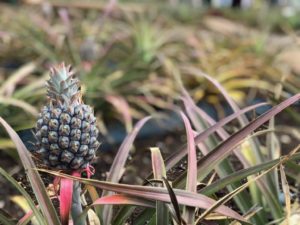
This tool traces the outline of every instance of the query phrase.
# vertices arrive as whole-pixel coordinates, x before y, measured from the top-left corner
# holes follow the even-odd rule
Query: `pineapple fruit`
[[[37,139],[35,152],[43,161],[43,165],[54,169],[71,170],[86,168],[89,164],[95,158],[95,154],[100,144],[97,139],[99,133],[96,124],[96,120],[92,108],[82,102],[82,98],[79,81],[74,75],[69,66],[62,64],[51,69],[50,78],[47,82],[47,90],[48,104],[42,109],[36,124],[36,139]]]

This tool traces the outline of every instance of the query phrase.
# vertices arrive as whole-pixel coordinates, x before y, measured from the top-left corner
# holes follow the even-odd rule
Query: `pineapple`
[[[96,124],[96,120],[92,108],[82,102],[82,98],[79,80],[74,76],[74,72],[70,70],[70,66],[66,67],[63,63],[51,69],[50,78],[47,82],[47,90],[48,104],[42,109],[36,124],[36,140],[37,138],[35,153],[39,155],[45,166],[56,169],[71,170],[86,168],[91,161],[95,158],[95,154],[100,144],[97,139],[99,133]]]

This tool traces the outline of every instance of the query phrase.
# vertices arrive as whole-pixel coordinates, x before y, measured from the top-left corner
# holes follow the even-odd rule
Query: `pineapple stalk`
[[[72,204],[71,213],[73,220],[74,225],[86,225],[86,221],[83,219],[79,219],[79,215],[81,214],[83,210],[82,211],[81,197],[80,199],[81,190],[81,186],[79,182],[77,181],[75,181],[73,185],[73,189]]]

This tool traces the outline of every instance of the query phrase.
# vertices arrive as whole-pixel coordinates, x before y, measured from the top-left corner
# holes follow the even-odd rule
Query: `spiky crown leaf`
[[[82,103],[82,99],[80,89],[80,83],[74,74],[74,70],[73,72],[70,65],[67,66],[63,63],[59,65],[50,69],[50,78],[47,82],[47,94],[49,101],[50,105],[55,106],[66,106],[66,107],[71,105],[75,106]]]

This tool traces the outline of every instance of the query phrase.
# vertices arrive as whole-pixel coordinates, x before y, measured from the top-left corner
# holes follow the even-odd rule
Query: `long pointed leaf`
[[[236,172],[228,176],[218,180],[206,187],[200,190],[200,193],[207,195],[211,195],[227,186],[227,185],[236,181],[242,180],[249,176],[270,168],[279,162],[280,159],[277,159],[270,161],[248,168],[243,169]],[[296,153],[295,155],[291,156],[291,160],[296,160],[300,159],[300,153]]]
[[[284,101],[256,119],[240,130],[218,146],[212,151],[198,161],[198,170],[202,172],[198,178],[201,182],[206,176],[216,165],[220,160],[225,158],[243,139],[260,126],[266,122],[271,118],[289,106],[296,102],[300,99],[300,94],[297,94]]]
[[[134,140],[140,130],[143,126],[151,117],[145,117],[136,124],[132,132],[129,134],[127,136],[121,145],[115,158],[111,166],[107,179],[107,181],[116,182],[118,182],[122,175],[124,170],[123,170],[131,147]],[[104,224],[109,224],[111,223],[112,211],[112,207],[109,205],[107,205],[103,207],[103,212]],[[110,192],[106,191],[104,191],[102,195],[103,196],[109,195]]]
[[[262,104],[258,104],[251,106],[247,107],[219,121],[219,122],[212,126],[207,129],[195,137],[195,141],[197,145],[198,144],[204,141],[210,135],[215,132],[220,128],[238,117],[240,115],[262,106],[266,104],[264,103],[260,103]],[[168,170],[177,164],[187,153],[187,146],[185,145],[172,155],[166,160],[166,169]]]
[[[161,154],[159,148],[150,148],[151,154],[152,168],[155,180],[162,180],[164,176],[165,178],[166,176],[166,172],[164,162]],[[165,204],[165,203],[158,201],[156,203],[156,224],[168,224],[169,222],[169,213],[168,209]],[[155,186],[159,186],[159,187],[163,186],[162,184],[158,184]]]
[[[60,225],[60,223],[58,217],[51,201],[48,195],[47,194],[46,189],[38,173],[34,168],[35,168],[35,166],[32,160],[29,155],[29,153],[24,144],[16,133],[6,122],[1,116],[0,118],[0,122],[4,128],[5,128],[12,140],[15,144],[22,163],[24,168],[26,172],[34,192],[36,196],[42,211],[49,225]]]
[[[22,195],[26,200],[31,209],[34,213],[36,217],[38,222],[40,223],[44,223],[45,222],[41,214],[37,208],[36,208],[34,203],[30,196],[22,186],[14,179],[4,170],[0,167],[0,174],[6,178]]]
[[[186,190],[192,192],[197,192],[197,159],[196,148],[194,138],[194,134],[189,121],[187,117],[181,112],[180,113],[180,114],[184,122],[187,138],[188,159],[187,171]],[[186,207],[184,207],[183,215],[183,219],[188,223],[186,224],[194,224],[195,210],[194,208]]]
[[[170,197],[168,192],[165,188],[157,187],[152,187],[136,185],[119,184],[108,182],[95,180],[91,179],[87,179],[79,178],[57,172],[52,171],[43,169],[39,169],[39,170],[53,175],[72,179],[77,180],[85,184],[92,185],[99,188],[116,192],[130,195],[143,198],[154,201],[162,201],[170,203]],[[177,197],[179,204],[206,209],[213,205],[216,201],[204,195],[195,193],[188,192],[184,190],[177,189],[173,189],[173,190]],[[248,223],[244,218],[237,213],[231,209],[223,205],[218,207],[215,211],[221,214],[238,220],[243,222]]]
[[[3,216],[0,212],[0,223],[4,225],[14,225],[14,223],[8,218],[4,215]]]
[[[114,195],[102,197],[93,202],[92,205],[107,205],[105,204],[114,205],[133,205],[147,207],[151,208],[155,208],[155,205],[153,201],[151,201],[137,197],[133,196],[129,196],[122,194],[116,194]]]
[[[69,216],[71,209],[72,203],[73,185],[73,180],[64,178],[62,178],[60,182],[60,213],[62,224],[63,225],[68,225],[69,220]]]

